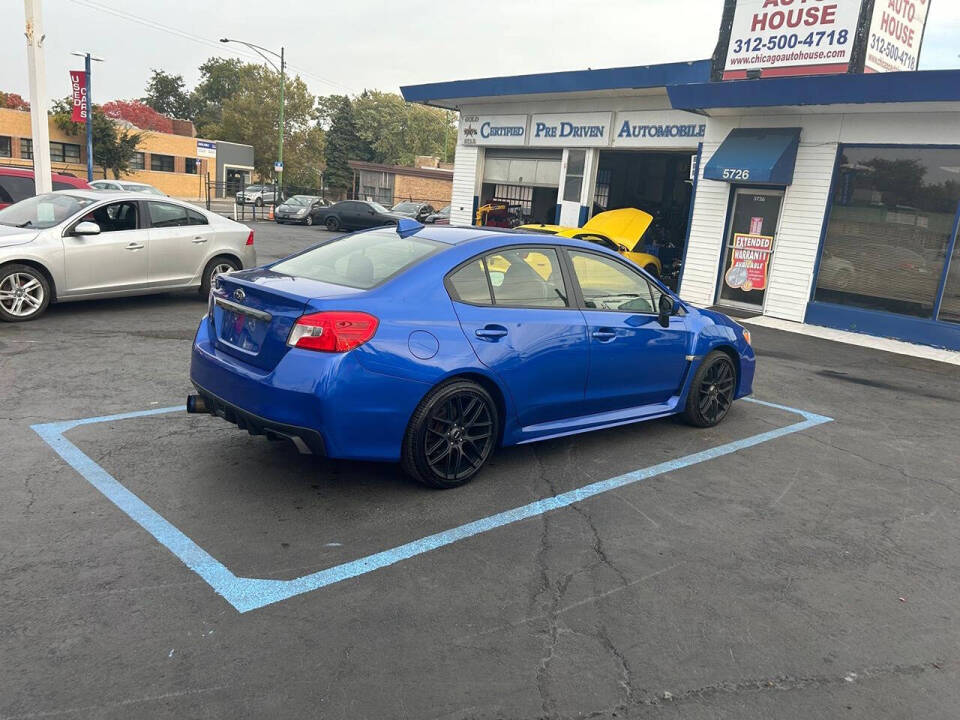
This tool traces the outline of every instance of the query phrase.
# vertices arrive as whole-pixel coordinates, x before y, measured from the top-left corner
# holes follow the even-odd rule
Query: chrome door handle
[[[201,236],[197,236],[193,238],[192,242],[196,244],[203,243],[207,241],[206,237]]]
[[[127,250],[136,250],[144,248],[144,244],[135,242],[131,242],[124,248]]]
[[[501,326],[495,325],[488,325],[475,331],[476,338],[477,337],[484,340],[495,341],[507,335],[507,329]]]
[[[608,341],[613,340],[616,336],[615,330],[608,328],[598,328],[592,332],[592,337],[601,341]]]

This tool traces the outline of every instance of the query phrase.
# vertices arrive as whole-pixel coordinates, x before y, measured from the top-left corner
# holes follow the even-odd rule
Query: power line
[[[68,0],[76,5],[100,11],[162,32],[166,32],[180,37],[215,49],[219,52],[225,51],[246,59],[258,62],[261,60],[254,55],[231,48],[205,38],[158,22],[151,19],[138,16],[89,0]],[[345,90],[353,93],[353,89],[336,81],[317,75],[298,66],[288,63],[288,66],[309,79]]]

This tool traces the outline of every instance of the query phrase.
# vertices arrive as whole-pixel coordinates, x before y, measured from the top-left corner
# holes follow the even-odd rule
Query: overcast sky
[[[466,78],[563,70],[637,65],[708,58],[716,41],[723,0],[484,0],[480,2],[296,0],[269,2],[262,0],[43,0],[48,90],[52,98],[68,94],[68,69],[82,69],[82,60],[70,56],[72,50],[87,50],[106,59],[94,66],[93,101],[141,97],[152,67],[183,75],[191,88],[198,78],[197,66],[212,55],[230,56],[229,47],[216,42],[221,36],[234,37],[278,50],[283,44],[293,73],[300,72],[314,94],[355,93],[365,88],[396,91],[400,85]],[[960,1],[933,0],[920,61],[920,69],[960,67]],[[0,89],[28,95],[22,0],[4,0],[4,21],[0,26]]]

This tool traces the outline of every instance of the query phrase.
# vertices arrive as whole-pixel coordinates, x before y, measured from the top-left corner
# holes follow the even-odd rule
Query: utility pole
[[[35,192],[39,194],[52,192],[52,185],[48,117],[47,110],[49,105],[46,88],[45,62],[43,44],[45,37],[43,32],[41,0],[24,0],[25,14],[25,33],[27,44],[27,59],[29,92],[30,98]]]
[[[284,136],[284,104],[285,82],[285,71],[284,48],[285,47],[281,46],[280,59],[280,101],[279,124],[279,148],[278,153],[279,157],[280,169],[278,176],[279,194],[283,192],[283,158]]]
[[[91,84],[92,83],[91,60],[102,61],[102,58],[94,57],[88,52],[73,52],[70,54],[85,58],[86,111],[86,123],[87,173],[87,182],[93,181],[93,147],[92,136],[93,110]]]

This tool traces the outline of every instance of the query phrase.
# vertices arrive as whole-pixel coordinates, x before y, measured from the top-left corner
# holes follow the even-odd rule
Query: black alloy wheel
[[[497,442],[499,423],[497,408],[491,396],[482,386],[468,380],[455,380],[438,387],[423,400],[412,417],[404,442],[402,464],[405,471],[419,481],[431,487],[450,488],[465,484],[479,471],[489,458]]]
[[[338,218],[332,215],[326,218],[325,223],[327,230],[332,232],[338,230],[340,225]]]
[[[711,427],[722,421],[728,412],[733,402],[737,381],[737,372],[729,356],[720,351],[713,351],[706,357],[693,378],[687,403],[683,416],[688,423],[700,427]]]

